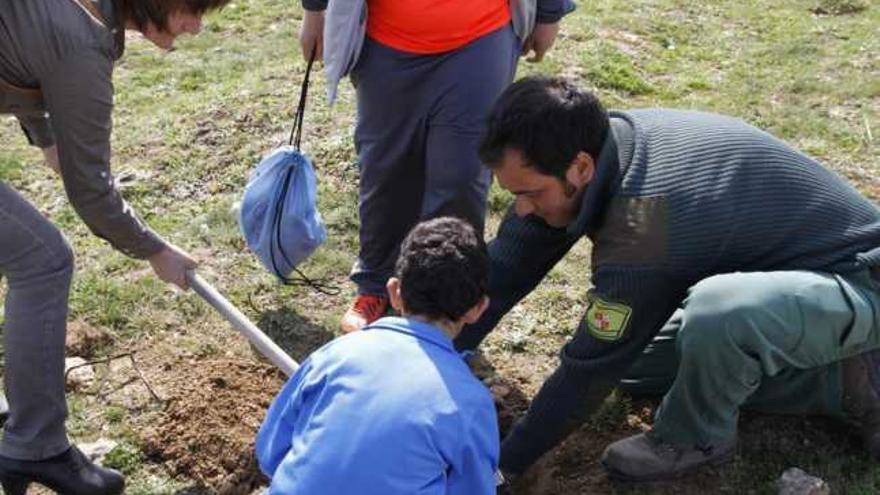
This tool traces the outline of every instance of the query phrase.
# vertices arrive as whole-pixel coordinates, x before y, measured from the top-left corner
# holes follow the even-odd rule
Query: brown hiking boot
[[[342,331],[346,333],[354,332],[384,316],[389,306],[389,300],[387,297],[367,294],[362,294],[357,296],[352,305],[343,316],[340,325]]]
[[[859,428],[865,447],[874,459],[880,460],[880,351],[870,351],[843,360],[841,364],[842,380],[843,408],[848,420]]]
[[[624,481],[656,481],[677,478],[706,465],[718,465],[730,460],[734,457],[736,440],[735,436],[725,443],[706,449],[677,446],[663,442],[648,432],[635,435],[613,443],[607,447],[600,461],[612,479]]]

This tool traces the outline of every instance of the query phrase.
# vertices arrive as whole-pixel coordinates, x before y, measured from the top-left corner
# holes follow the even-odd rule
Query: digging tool
[[[193,271],[187,271],[186,276],[189,286],[212,306],[243,335],[250,341],[259,352],[280,369],[288,376],[292,375],[300,365],[287,354],[219,292],[211,285]]]

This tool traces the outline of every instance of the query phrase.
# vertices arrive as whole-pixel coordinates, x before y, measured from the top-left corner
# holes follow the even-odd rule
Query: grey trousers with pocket
[[[9,402],[10,412],[0,444],[0,455],[21,460],[40,460],[62,453],[69,447],[64,424],[67,414],[64,386],[64,355],[68,298],[73,268],[73,253],[67,241],[57,228],[14,189],[0,181],[0,273],[7,283],[3,334],[5,393]]]
[[[487,114],[494,101],[514,78],[520,43],[509,24],[454,51],[433,55],[406,53],[367,39],[351,78],[356,88],[358,118],[355,135],[360,171],[360,253],[351,276],[361,294],[385,294],[385,284],[393,269],[403,237],[421,220],[448,215],[465,219],[483,233],[487,193],[491,180],[491,173],[479,160],[477,150]]]

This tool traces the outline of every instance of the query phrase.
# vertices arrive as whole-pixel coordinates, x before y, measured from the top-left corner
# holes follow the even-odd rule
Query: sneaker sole
[[[623,473],[607,465],[604,461],[600,461],[607,473],[609,478],[615,481],[634,483],[658,482],[676,480],[693,473],[707,466],[718,466],[726,463],[732,461],[735,456],[735,448],[731,448],[730,450],[704,463],[690,466],[690,467],[669,473],[658,475],[634,476]]]

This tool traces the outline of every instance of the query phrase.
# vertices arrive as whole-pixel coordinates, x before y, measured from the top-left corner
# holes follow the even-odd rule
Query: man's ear
[[[596,170],[596,165],[589,153],[580,151],[571,162],[566,173],[566,179],[579,190],[592,181]]]
[[[488,296],[483,296],[480,301],[465,313],[462,317],[462,322],[466,324],[472,324],[478,321],[489,305],[490,300]]]
[[[399,278],[395,277],[390,277],[386,284],[386,288],[389,298],[390,303],[393,309],[400,314],[404,314],[404,309],[403,300],[401,294],[401,282]]]

